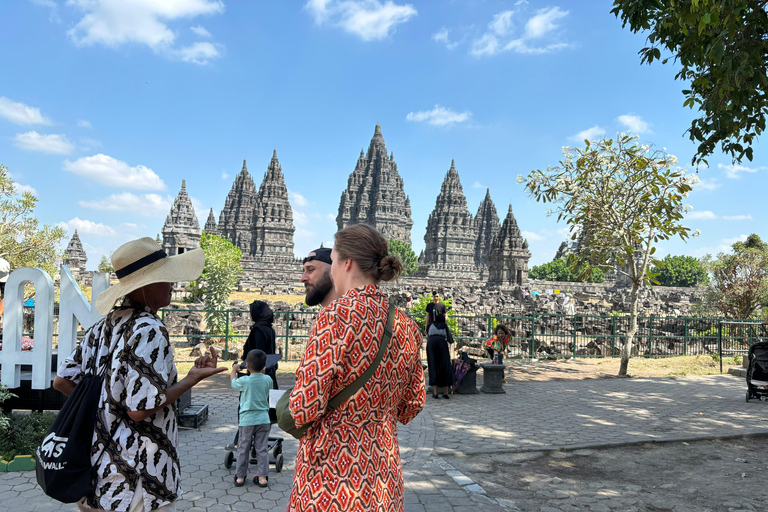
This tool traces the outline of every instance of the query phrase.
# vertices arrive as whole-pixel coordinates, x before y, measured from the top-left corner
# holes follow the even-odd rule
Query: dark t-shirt
[[[434,322],[435,316],[434,314],[435,304],[433,301],[426,306],[426,312],[427,316],[426,321],[426,332],[428,332],[429,326]]]

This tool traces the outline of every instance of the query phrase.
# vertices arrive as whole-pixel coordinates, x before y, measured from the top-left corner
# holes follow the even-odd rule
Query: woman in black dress
[[[438,388],[443,386],[443,398],[449,399],[449,388],[454,383],[453,374],[448,343],[453,343],[452,333],[446,323],[446,307],[444,303],[437,303],[434,310],[435,320],[429,327],[428,333],[427,350],[429,384],[433,390],[433,398],[438,398]]]
[[[267,303],[259,300],[250,303],[250,314],[254,324],[251,328],[250,332],[243,349],[242,360],[245,361],[248,353],[254,349],[259,349],[268,354],[276,354],[276,334],[272,326],[274,320],[274,316],[273,312]],[[266,369],[265,374],[270,376],[273,381],[273,389],[279,389],[276,377],[276,373],[277,365]]]

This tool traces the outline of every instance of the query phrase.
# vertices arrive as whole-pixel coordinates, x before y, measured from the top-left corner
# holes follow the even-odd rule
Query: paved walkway
[[[489,495],[479,482],[474,481],[447,462],[448,456],[484,457],[487,453],[519,452],[584,448],[653,441],[675,441],[768,433],[768,404],[756,401],[745,402],[746,387],[743,379],[725,375],[687,378],[637,379],[606,379],[575,381],[523,382],[506,385],[507,395],[456,395],[450,400],[427,398],[427,408],[410,425],[400,427],[399,435],[406,487],[405,500],[407,512],[474,512],[479,505],[488,512],[519,510],[514,502]],[[208,403],[210,411],[209,421],[198,430],[182,430],[179,435],[184,495],[177,503],[178,511],[285,510],[298,442],[289,436],[284,436],[285,467],[282,473],[270,473],[270,489],[261,489],[252,484],[236,489],[232,482],[234,469],[224,469],[225,446],[234,439],[237,396],[234,392],[207,392],[194,395],[193,403]],[[48,499],[40,492],[31,472],[0,473],[0,500],[4,510],[33,511],[75,510]]]

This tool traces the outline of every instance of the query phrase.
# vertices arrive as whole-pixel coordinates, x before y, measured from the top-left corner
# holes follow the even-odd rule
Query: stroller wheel
[[[284,462],[284,458],[282,454],[278,454],[278,455],[275,459],[275,469],[278,473],[282,472]]]
[[[746,402],[749,402],[750,398],[750,394],[749,391],[747,391],[746,396]]]
[[[230,469],[232,466],[235,460],[234,452],[230,451],[225,455],[225,458],[224,465],[226,469]]]
[[[277,459],[277,458],[282,452],[282,446],[279,444],[273,448],[272,453],[273,458]]]

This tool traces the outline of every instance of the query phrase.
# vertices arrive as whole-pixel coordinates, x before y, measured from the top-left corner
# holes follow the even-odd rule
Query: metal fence
[[[498,324],[505,324],[512,333],[506,357],[523,358],[594,357],[616,357],[620,355],[629,326],[629,317],[624,315],[597,316],[593,315],[532,314],[528,316],[476,316],[452,315],[457,333],[452,351],[466,346],[472,355],[483,355],[485,342]],[[693,317],[650,317],[638,317],[638,327],[633,346],[633,355],[655,358],[688,355],[716,355],[720,357],[747,353],[750,345],[758,341],[765,335],[764,328],[759,321],[736,321],[725,319]],[[161,315],[168,326],[178,362],[193,361],[197,352],[193,350],[202,340],[223,347],[224,359],[238,359],[251,324],[248,311],[231,310],[221,311],[226,317],[227,334],[216,337],[208,334],[191,324],[202,321],[209,311],[170,309],[161,311]],[[289,361],[300,360],[316,313],[304,311],[277,311],[275,315],[274,327],[276,332],[278,351]],[[172,327],[181,325],[179,318],[185,315],[186,319],[181,329]],[[423,321],[423,317],[411,316],[417,320]]]

